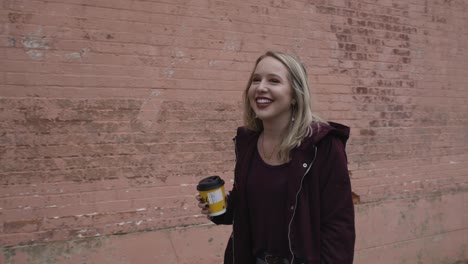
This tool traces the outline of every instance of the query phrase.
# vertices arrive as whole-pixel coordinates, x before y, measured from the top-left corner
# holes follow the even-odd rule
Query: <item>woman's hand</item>
[[[211,220],[211,217],[208,215],[212,212],[209,209],[209,204],[205,203],[205,202],[199,194],[198,195],[197,193],[196,198],[199,203],[198,202],[198,207],[201,208],[201,213],[207,216],[207,218]]]

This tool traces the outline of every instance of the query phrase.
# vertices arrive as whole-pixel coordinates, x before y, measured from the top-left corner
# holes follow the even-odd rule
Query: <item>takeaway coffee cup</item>
[[[197,186],[197,189],[205,203],[207,203],[211,212],[209,216],[217,216],[223,214],[226,210],[226,206],[224,185],[224,181],[218,176],[211,176],[201,180]]]

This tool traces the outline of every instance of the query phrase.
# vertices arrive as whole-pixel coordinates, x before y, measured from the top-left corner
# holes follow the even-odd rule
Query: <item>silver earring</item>
[[[295,120],[295,107],[296,109],[295,104],[294,102],[292,105],[292,115],[291,122],[294,122]]]

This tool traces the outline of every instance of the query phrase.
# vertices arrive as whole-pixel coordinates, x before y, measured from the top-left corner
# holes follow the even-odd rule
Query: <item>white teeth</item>
[[[256,98],[256,102],[261,104],[265,104],[273,102],[272,101],[272,100],[264,98],[258,98],[257,100]]]

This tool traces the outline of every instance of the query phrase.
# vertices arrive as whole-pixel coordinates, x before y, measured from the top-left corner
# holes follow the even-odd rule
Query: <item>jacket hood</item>
[[[315,123],[311,125],[312,135],[304,139],[298,149],[308,148],[310,145],[314,145],[321,141],[324,138],[330,135],[336,137],[341,140],[344,146],[345,146],[350,134],[350,128],[344,125],[337,123],[331,122],[326,123]]]

